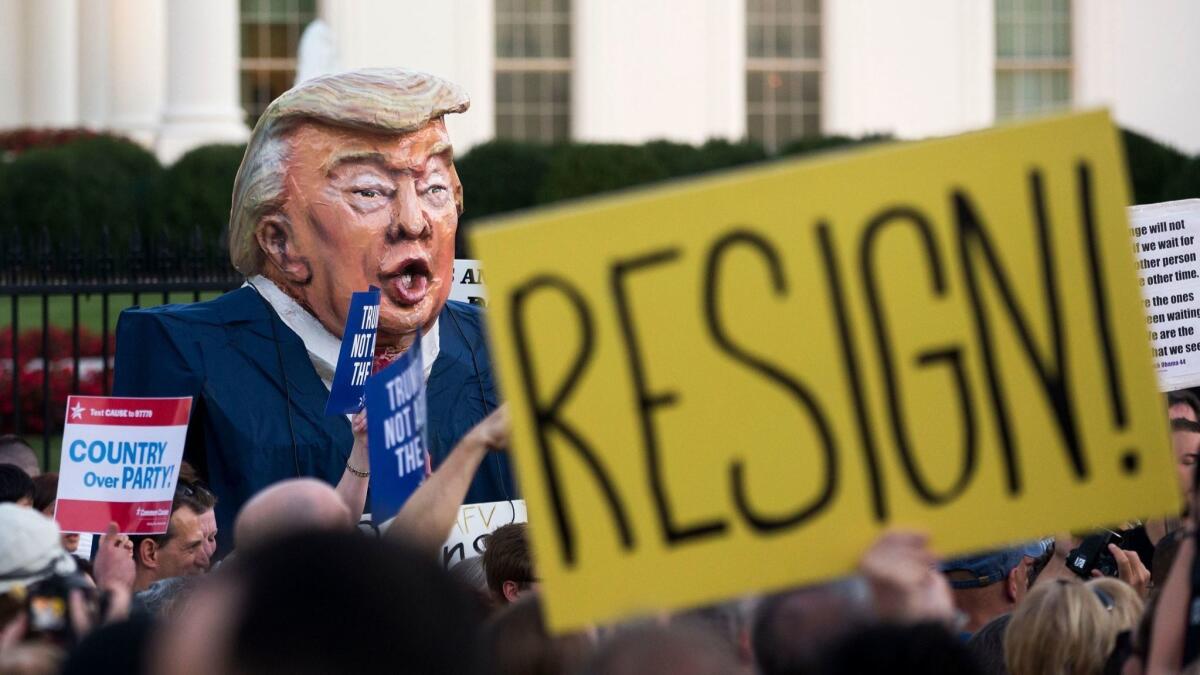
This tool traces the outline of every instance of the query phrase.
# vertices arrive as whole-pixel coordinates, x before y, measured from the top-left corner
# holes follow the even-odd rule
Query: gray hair
[[[256,243],[254,235],[259,219],[281,209],[284,199],[284,165],[288,150],[286,132],[298,121],[315,121],[338,127],[378,133],[404,134],[419,130],[431,121],[450,113],[464,112],[469,106],[469,99],[462,87],[425,73],[394,68],[373,68],[328,75],[310,80],[286,92],[270,104],[255,126],[234,183],[230,219],[229,251],[232,265],[246,276],[259,273],[263,262],[263,253]]]

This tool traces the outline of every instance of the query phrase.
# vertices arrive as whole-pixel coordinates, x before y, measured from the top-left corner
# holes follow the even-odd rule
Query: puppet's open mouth
[[[401,265],[398,272],[389,278],[387,284],[390,297],[401,305],[414,305],[423,300],[427,293],[431,282],[431,272],[428,264],[424,259],[415,258],[404,261]]]

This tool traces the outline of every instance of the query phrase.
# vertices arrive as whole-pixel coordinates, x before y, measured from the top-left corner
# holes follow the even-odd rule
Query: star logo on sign
[[[84,408],[81,404],[77,402],[75,406],[71,408],[71,419],[81,419]]]

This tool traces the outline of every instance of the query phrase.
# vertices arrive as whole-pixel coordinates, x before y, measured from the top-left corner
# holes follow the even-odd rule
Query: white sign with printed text
[[[121,532],[128,534],[160,534],[167,531],[175,489],[183,454],[192,398],[129,398],[86,396],[69,396],[62,445],[55,519],[64,532],[103,533],[110,522],[116,522]]]
[[[483,271],[480,261],[471,259],[454,259],[454,281],[449,298],[451,300],[482,306],[486,306],[487,297],[485,288],[483,284]]]
[[[1143,293],[1147,325],[1152,342],[1155,363],[1161,391],[1171,391],[1200,385],[1200,295],[1200,267],[1197,263],[1200,232],[1200,198],[1129,207],[1128,213],[1137,261],[1139,280]]]
[[[461,505],[453,527],[443,549],[442,561],[445,568],[449,568],[466,559],[480,556],[486,547],[485,540],[487,535],[503,525],[528,522],[525,500],[513,500]]]

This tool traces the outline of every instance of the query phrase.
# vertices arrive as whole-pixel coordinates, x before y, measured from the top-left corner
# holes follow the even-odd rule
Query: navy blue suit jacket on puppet
[[[354,438],[345,415],[324,416],[328,391],[312,365],[304,344],[253,287],[242,287],[208,302],[125,310],[119,317],[113,393],[120,396],[194,396],[185,455],[207,479],[219,499],[216,511],[222,553],[230,550],[234,518],[245,501],[262,488],[288,477],[313,476],[334,485],[341,479]],[[464,434],[498,405],[480,309],[450,300],[439,314],[440,351],[428,380],[427,395],[429,449],[435,469]],[[506,455],[490,452],[474,478],[464,503],[498,501],[517,497]]]

